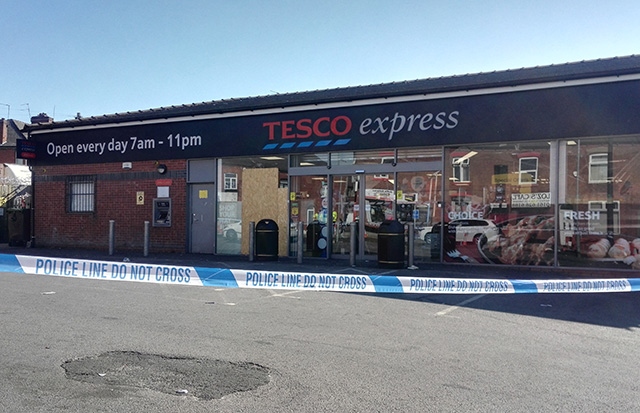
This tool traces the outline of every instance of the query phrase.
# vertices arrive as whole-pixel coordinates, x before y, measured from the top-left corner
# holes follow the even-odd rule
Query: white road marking
[[[483,295],[479,295],[471,297],[466,300],[465,300],[454,306],[451,306],[443,310],[436,313],[437,316],[443,316],[448,314],[463,306],[486,296],[486,294],[481,294]]]
[[[276,293],[275,291],[269,290],[268,289],[269,293],[270,291],[271,297],[285,297],[289,298],[300,299],[300,297],[287,297],[288,295],[300,293],[300,291],[294,290],[295,291],[280,292]]]

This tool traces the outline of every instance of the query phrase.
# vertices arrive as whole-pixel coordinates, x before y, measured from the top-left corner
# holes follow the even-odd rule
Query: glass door
[[[378,251],[378,234],[381,224],[386,220],[394,220],[395,192],[395,186],[394,175],[391,173],[381,173],[379,174],[370,174],[362,175],[365,184],[364,195],[360,205],[363,235],[362,240],[363,248],[360,252],[361,258],[376,260]]]
[[[352,231],[356,231],[356,256],[358,253],[358,244],[357,235],[360,231],[357,227],[359,206],[359,199],[358,195],[360,188],[360,181],[358,175],[339,175],[333,176],[332,183],[332,193],[333,197],[332,214],[333,225],[332,242],[332,256],[338,258],[349,258],[351,253],[351,235]]]
[[[325,175],[293,176],[290,181],[290,210],[291,224],[296,244],[299,238],[303,236],[303,255],[307,257],[328,257],[329,236],[330,238],[328,223],[331,222],[332,217],[329,211],[330,206],[328,184],[328,177]],[[302,233],[298,233],[298,226],[300,222],[304,223]],[[290,247],[291,254],[295,255],[297,249]]]
[[[379,227],[385,219],[393,219],[394,196],[394,181],[388,174],[359,174],[355,175],[337,175],[332,178],[332,221],[332,256],[337,258],[342,257],[349,258],[351,251],[351,233],[355,230],[355,251],[357,259],[375,259],[377,252],[377,242]]]

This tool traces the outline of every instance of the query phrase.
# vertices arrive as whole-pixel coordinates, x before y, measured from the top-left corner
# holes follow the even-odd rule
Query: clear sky
[[[0,0],[0,23],[3,58],[0,67],[0,116],[25,121],[43,111],[59,121],[75,117],[107,114],[222,99],[363,85],[528,67],[630,55],[640,53],[640,3],[636,0],[579,1],[575,0],[268,0]]]

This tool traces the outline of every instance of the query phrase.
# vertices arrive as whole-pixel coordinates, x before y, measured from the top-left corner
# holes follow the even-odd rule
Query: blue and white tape
[[[126,281],[214,287],[353,292],[382,293],[477,294],[550,293],[591,293],[640,291],[640,278],[528,280],[508,279],[483,279],[419,277],[384,275],[361,275],[250,270],[145,264],[141,263],[104,261],[0,254],[0,271],[18,273],[88,279]]]

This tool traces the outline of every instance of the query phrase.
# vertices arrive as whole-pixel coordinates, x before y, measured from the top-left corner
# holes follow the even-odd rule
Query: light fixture
[[[167,166],[164,164],[158,164],[157,167],[157,172],[160,174],[165,174],[167,171]]]

